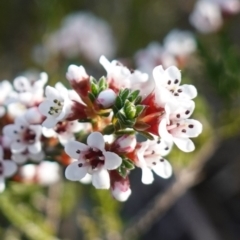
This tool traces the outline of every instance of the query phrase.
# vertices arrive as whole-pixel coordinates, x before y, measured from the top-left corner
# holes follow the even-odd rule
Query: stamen
[[[171,80],[169,80],[168,83],[169,86],[171,84]]]
[[[184,113],[187,115],[191,112],[188,110]]]
[[[82,152],[79,150],[77,150],[76,153],[79,154]]]
[[[79,162],[78,167],[82,167],[83,165],[84,164],[80,163]]]
[[[180,118],[180,114],[177,114],[176,117],[179,118]]]
[[[177,79],[173,82],[176,84],[180,81]]]
[[[190,128],[193,128],[195,126],[191,124],[192,125],[187,126]]]
[[[162,158],[158,160],[161,162],[163,162],[165,160]]]
[[[186,133],[186,129],[182,129],[182,132],[185,133]]]

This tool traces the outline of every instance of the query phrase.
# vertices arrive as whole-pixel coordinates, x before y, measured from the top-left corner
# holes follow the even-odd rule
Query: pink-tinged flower
[[[222,15],[220,6],[213,2],[214,1],[199,0],[196,4],[192,13],[191,14],[189,19],[191,24],[200,32],[203,33],[208,33],[215,32],[220,29],[223,23]]]
[[[70,164],[66,169],[65,174],[66,178],[72,181],[78,181],[82,179],[88,173],[92,175],[92,183],[95,188],[102,189],[108,189],[110,186],[110,179],[108,170],[113,170],[117,168],[122,164],[122,160],[116,153],[105,150],[105,144],[104,139],[101,133],[97,132],[93,132],[88,136],[87,141],[87,145],[76,141],[72,141],[68,142],[65,146],[65,152],[72,158],[77,160]]]
[[[135,59],[137,67],[140,71],[147,72],[145,73],[151,74],[153,68],[159,65],[163,65],[164,67],[168,67],[173,65],[177,65],[177,62],[175,58],[171,53],[166,51],[160,44],[156,42],[152,42],[144,49],[139,50],[135,55]]]
[[[127,177],[124,178],[119,175],[116,171],[110,171],[111,185],[111,191],[112,195],[115,199],[119,201],[124,202],[128,199],[131,194],[130,184],[129,182],[129,178]]]
[[[194,138],[198,136],[202,131],[202,125],[199,121],[192,119],[188,119],[191,115],[195,107],[194,101],[186,101],[184,102],[179,102],[179,104],[175,106],[174,105],[170,106],[169,104],[165,118],[163,118],[159,126],[159,134],[165,141],[176,144],[178,148],[185,152],[192,152],[195,148],[194,143],[188,138]]]
[[[184,31],[176,29],[174,29],[168,33],[164,40],[164,47],[166,51],[175,56],[180,56],[178,57],[184,56],[182,57],[189,55],[195,51],[197,47],[196,45],[196,41],[193,34],[192,33],[188,31]]]
[[[0,192],[3,192],[5,188],[5,178],[11,177],[12,176],[16,173],[17,169],[17,164],[10,160],[7,160],[3,159],[3,150],[1,146],[0,147]]]
[[[36,154],[40,152],[42,148],[40,140],[41,135],[42,131],[42,127],[39,125],[31,125],[26,121],[24,117],[18,117],[17,119],[16,117],[14,124],[10,124],[5,126],[3,129],[3,134],[11,139],[11,144],[10,148],[13,153],[21,153],[27,150],[32,154]]]
[[[180,86],[181,80],[181,73],[179,69],[174,66],[168,67],[165,71],[162,66],[158,66],[153,69],[153,75],[155,82],[156,86],[159,87],[157,86],[163,87],[167,89],[172,93],[175,98],[180,99],[192,99],[196,97],[197,96],[197,92],[196,88],[192,85],[189,85],[185,84]]]
[[[84,67],[82,66],[70,65],[68,68],[66,75],[66,77],[70,83],[73,89],[76,91],[83,101],[88,97],[88,93],[90,90],[90,77],[86,72]]]
[[[116,98],[116,93],[111,89],[107,89],[103,91],[101,91],[96,100],[98,104],[104,108],[108,108],[114,105]]]
[[[62,145],[64,145],[69,141],[75,140],[74,132],[75,133],[77,133],[83,130],[86,132],[91,130],[91,125],[88,123],[81,123],[76,120],[74,121],[66,121],[58,122],[54,128],[52,129],[47,128],[43,127],[42,131],[44,136],[48,138],[53,137],[57,137]]]
[[[22,181],[26,183],[37,183],[44,186],[48,186],[53,184],[59,181],[61,177],[60,174],[61,169],[58,163],[54,162],[46,161],[42,161],[39,165],[31,164],[27,164],[23,166],[20,167],[20,172],[19,170],[20,176]]]
[[[34,81],[23,76],[20,76],[14,79],[13,84],[16,91],[16,95],[12,97],[12,102],[19,102],[23,104],[28,107],[37,106],[43,100],[44,86],[47,83],[48,79],[48,75],[44,72],[40,74],[40,79]]]
[[[43,160],[45,156],[45,155],[43,151],[41,151],[38,153],[34,154],[27,151],[23,151],[25,152],[17,153],[12,153],[11,159],[18,164],[23,164],[27,162],[27,160],[30,160],[37,163]]]
[[[133,134],[129,135],[124,135],[116,139],[113,144],[111,148],[112,150],[113,148],[116,152],[123,153],[127,153],[132,152],[135,148],[137,143],[136,138],[137,137]]]
[[[128,88],[134,90],[140,90],[140,95],[144,95],[145,96],[149,94],[152,91],[153,87],[148,77],[148,74],[137,71],[131,72],[128,68],[124,66],[119,62],[115,60],[111,62],[109,62],[107,58],[105,56],[101,56],[99,60],[100,64],[104,67],[107,72],[107,80],[110,88],[114,90],[115,92],[119,92],[120,89],[124,88]]]
[[[40,113],[46,117],[42,124],[45,128],[50,128],[54,127],[57,123],[66,119],[69,120],[84,119],[86,118],[85,107],[83,104],[76,101],[72,101],[69,97],[69,94],[67,89],[62,87],[59,91],[55,88],[48,86],[47,85],[45,93],[46,95],[46,99],[39,105],[39,109]]]
[[[240,9],[240,1],[238,0],[207,0],[216,4],[220,7],[223,14],[224,15],[230,15],[239,13]]]
[[[135,160],[136,165],[142,169],[142,182],[145,184],[150,184],[152,183],[154,179],[152,171],[153,171],[159,176],[163,178],[167,178],[171,177],[172,173],[172,168],[170,164],[167,160],[162,157],[165,156],[169,153],[171,149],[171,145],[167,144],[164,140],[157,139],[153,141],[148,140],[144,142],[138,144],[136,151],[136,162]]]

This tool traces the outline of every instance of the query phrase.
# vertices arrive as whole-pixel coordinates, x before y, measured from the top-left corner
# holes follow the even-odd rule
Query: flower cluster
[[[10,83],[6,81],[2,83],[8,94],[2,94],[1,108],[6,109],[1,118],[2,130],[0,155],[2,163],[0,170],[2,178],[10,176],[17,171],[17,163],[20,167],[14,179],[24,182],[37,182],[44,185],[51,184],[59,179],[60,165],[65,166],[65,177],[72,181],[91,182],[96,189],[110,189],[113,197],[120,201],[126,201],[131,193],[129,174],[136,166],[142,170],[142,183],[147,184],[153,183],[154,173],[163,178],[169,178],[172,174],[172,166],[165,158],[175,144],[181,151],[190,152],[196,149],[191,138],[197,137],[202,131],[202,124],[198,121],[190,118],[196,105],[193,100],[197,95],[197,90],[193,85],[181,84],[181,72],[177,67],[171,66],[165,69],[160,65],[154,68],[151,75],[137,71],[130,70],[119,62],[115,60],[111,62],[105,57],[101,56],[99,61],[106,71],[106,75],[97,80],[86,72],[83,66],[69,65],[66,76],[72,88],[71,90],[58,83],[54,86],[44,86],[47,81],[47,75],[42,73],[39,80],[31,80],[25,77],[16,78],[12,87]],[[14,108],[18,115],[9,114],[10,105],[15,103]],[[5,155],[12,160],[3,160]],[[17,110],[21,104],[21,113]],[[35,162],[30,164],[29,161]],[[47,174],[50,170],[51,174]]]

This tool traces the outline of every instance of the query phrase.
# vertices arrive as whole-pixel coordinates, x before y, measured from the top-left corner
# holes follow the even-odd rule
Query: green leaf
[[[117,96],[115,103],[115,106],[119,109],[121,109],[123,105],[123,102],[120,96]]]
[[[97,97],[99,92],[98,85],[93,83],[91,83],[91,91],[94,96]]]
[[[135,166],[133,162],[129,159],[128,158],[124,158],[123,161],[124,166],[129,170],[131,170],[135,168]]]
[[[135,117],[136,117],[140,116],[143,111],[145,107],[144,105],[137,105],[136,108],[136,113]]]
[[[133,119],[135,117],[136,113],[136,109],[135,105],[128,100],[126,100],[124,107],[124,111],[127,118]]]
[[[140,97],[139,95],[135,100],[135,105],[137,105],[141,103],[142,99],[141,95]]]
[[[114,126],[115,125],[111,124],[107,126],[103,129],[103,134],[108,135],[110,135],[114,133]]]
[[[121,94],[121,98],[123,102],[123,104],[129,95],[130,91],[129,89],[124,89],[122,93]]]
[[[95,102],[96,97],[90,92],[88,92],[88,96],[91,101],[91,102]]]
[[[92,83],[97,85],[98,83],[98,82],[94,77],[90,76],[90,81],[91,85]]]
[[[120,175],[121,176],[124,178],[126,178],[128,171],[127,173],[127,169],[123,164],[118,168],[118,172]]]
[[[136,90],[132,92],[128,98],[129,101],[133,102],[138,96],[140,92],[139,90]]]

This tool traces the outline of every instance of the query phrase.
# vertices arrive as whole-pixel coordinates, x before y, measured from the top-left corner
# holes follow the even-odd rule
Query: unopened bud
[[[116,144],[117,150],[117,151],[122,152],[129,153],[127,152],[132,152],[135,148],[137,143],[135,135],[131,134],[132,135],[124,135],[117,139],[116,140],[114,144]]]
[[[102,104],[103,108],[108,108],[112,106],[113,105],[114,105],[116,99],[116,95],[114,91],[112,89],[108,89],[103,91],[98,95],[97,100],[97,101],[101,106]]]
[[[68,68],[68,70],[66,74],[66,78],[71,82],[71,81],[80,82],[80,81],[89,77],[86,72],[83,66],[70,65]]]

